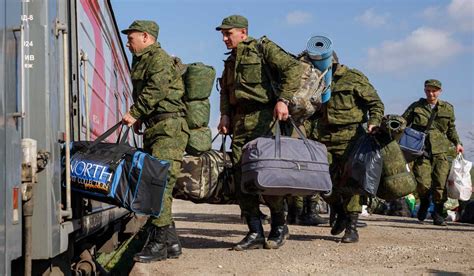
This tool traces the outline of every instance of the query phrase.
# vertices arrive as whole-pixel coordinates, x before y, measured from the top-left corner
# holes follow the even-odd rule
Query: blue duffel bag
[[[137,148],[131,146],[126,142],[129,131],[128,126],[116,143],[102,142],[123,124],[119,123],[92,142],[86,141],[73,142],[71,150],[71,186],[73,190],[82,194],[86,197],[120,206],[139,214],[158,216],[161,212],[167,180],[167,175],[170,165],[168,161],[159,160]]]

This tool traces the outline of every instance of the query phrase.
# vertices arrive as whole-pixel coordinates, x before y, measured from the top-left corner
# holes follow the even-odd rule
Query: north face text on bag
[[[107,165],[103,165],[88,161],[84,160],[71,160],[71,181],[82,187],[83,189],[108,194],[110,189],[110,185],[112,178],[113,173],[112,172]]]

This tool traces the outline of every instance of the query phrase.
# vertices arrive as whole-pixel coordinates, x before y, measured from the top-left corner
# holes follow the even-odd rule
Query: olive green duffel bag
[[[195,129],[203,127],[207,127],[210,119],[210,102],[208,98],[204,100],[199,100],[189,101],[185,102],[186,108],[186,120],[190,129]]]
[[[201,127],[203,128],[191,129],[190,130],[190,135],[187,146],[186,147],[186,151],[188,154],[195,155],[199,155],[207,151],[211,150],[211,145],[212,135],[211,130],[207,127]]]
[[[406,162],[402,152],[396,140],[394,140],[382,146],[381,153],[383,159],[382,176],[380,184],[377,193],[377,197],[387,200],[396,199],[407,195],[415,191],[416,187],[416,182],[414,177]]]
[[[200,62],[188,64],[187,65],[186,71],[183,77],[184,82],[186,91],[185,92],[185,101],[201,100],[206,99],[210,96],[213,86],[214,81],[216,74],[215,70],[212,66],[206,65]]]

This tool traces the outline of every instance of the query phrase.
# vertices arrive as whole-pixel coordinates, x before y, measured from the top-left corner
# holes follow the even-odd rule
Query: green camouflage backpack
[[[303,121],[307,119],[320,109],[322,104],[322,95],[326,88],[324,80],[324,76],[331,70],[329,69],[322,72],[313,66],[306,51],[297,56],[287,53],[298,60],[303,68],[303,72],[300,79],[300,86],[297,92],[293,96],[288,105],[290,116],[299,124],[303,123]],[[278,84],[269,69],[263,56],[263,41],[267,38],[264,36],[258,40],[257,47],[263,62],[263,66],[265,73],[272,83],[272,89],[276,97],[278,97],[276,88]]]

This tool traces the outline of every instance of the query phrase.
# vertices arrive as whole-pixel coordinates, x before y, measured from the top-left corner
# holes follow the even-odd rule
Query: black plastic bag
[[[357,140],[351,152],[348,157],[349,157],[345,167],[345,173],[346,177],[350,177],[358,183],[362,191],[370,195],[375,195],[377,192],[381,177],[382,172],[383,160],[380,151],[380,147],[374,137],[368,134],[366,134]]]

